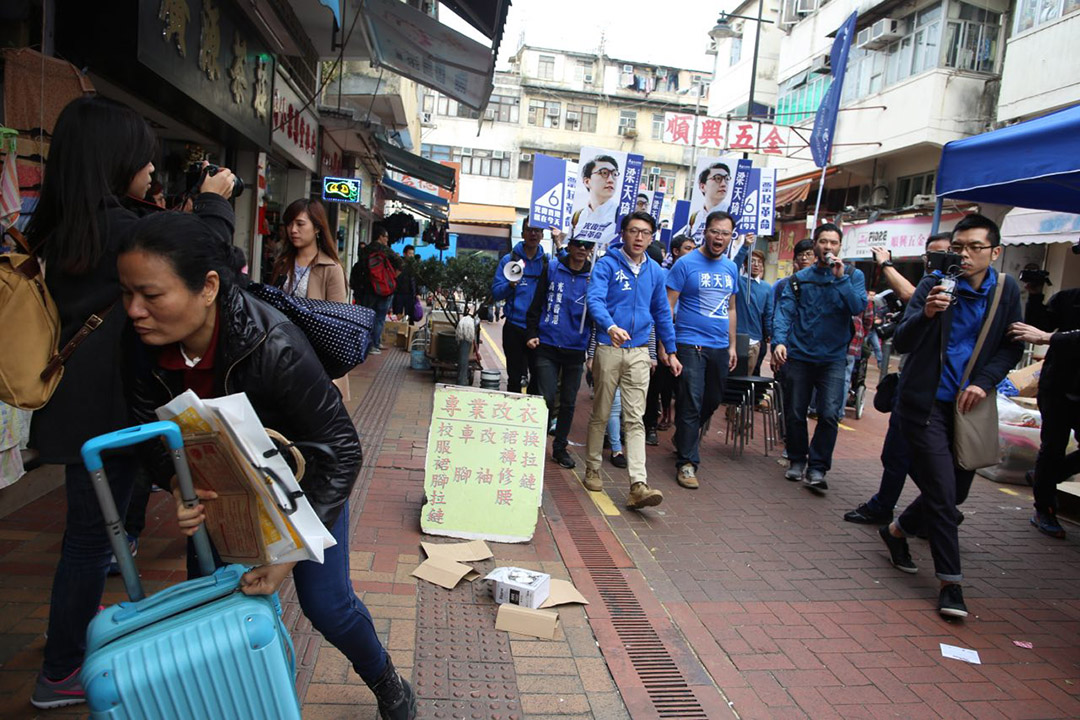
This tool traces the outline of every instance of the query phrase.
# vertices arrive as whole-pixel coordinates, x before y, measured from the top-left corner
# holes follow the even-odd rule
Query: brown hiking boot
[[[627,503],[628,509],[637,509],[659,505],[663,500],[663,495],[661,491],[650,488],[644,481],[632,484]]]
[[[599,492],[603,490],[603,481],[598,470],[586,468],[585,476],[583,482],[584,487],[588,490],[594,492]]]
[[[676,477],[677,483],[681,486],[688,489],[698,489],[699,485],[694,466],[690,463],[686,463],[679,468]]]

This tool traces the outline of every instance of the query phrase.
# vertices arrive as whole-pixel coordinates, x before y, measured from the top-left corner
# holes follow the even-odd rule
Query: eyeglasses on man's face
[[[589,177],[598,175],[605,180],[619,177],[619,171],[611,168],[601,168],[599,169],[594,169]]]
[[[994,247],[988,244],[972,243],[954,243],[949,246],[950,253],[961,254],[966,251],[970,254],[976,254]]]
[[[709,228],[706,232],[710,237],[719,238],[731,238],[733,235],[733,231],[717,228]]]
[[[724,183],[728,183],[730,180],[730,174],[718,173],[709,177],[708,180],[714,182],[718,184]]]
[[[630,227],[623,231],[629,237],[651,236],[654,231],[647,227]]]
[[[801,260],[812,259],[814,256],[814,250],[808,250],[800,253],[795,257]]]

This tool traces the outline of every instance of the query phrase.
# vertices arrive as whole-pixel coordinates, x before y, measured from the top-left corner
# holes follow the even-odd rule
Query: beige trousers
[[[645,462],[645,441],[643,419],[650,374],[650,358],[646,347],[622,349],[606,345],[598,345],[593,361],[594,395],[591,415],[588,428],[586,468],[598,471],[602,461],[603,440],[616,388],[621,388],[623,424],[625,439],[624,445],[631,485],[647,481]]]

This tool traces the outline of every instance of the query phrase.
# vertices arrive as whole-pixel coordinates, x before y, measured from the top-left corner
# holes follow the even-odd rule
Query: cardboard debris
[[[497,613],[495,629],[551,640],[554,637],[558,622],[558,613],[553,611],[532,609],[509,604],[501,604]]]
[[[550,582],[550,589],[548,598],[538,606],[542,609],[567,604],[580,604],[587,605],[588,601],[584,597],[570,582],[564,580],[552,579]]]
[[[450,590],[454,589],[460,580],[464,579],[471,581],[479,577],[479,573],[469,566],[443,557],[429,557],[411,573],[414,577],[431,582],[444,588]]]
[[[958,660],[972,664],[982,664],[977,650],[964,648],[943,643],[939,643],[942,656],[946,658]]]
[[[479,539],[461,543],[452,543],[448,544],[440,543],[420,542],[429,559],[438,557],[458,562],[472,562],[485,560],[493,557],[493,554],[484,540]]]
[[[495,581],[493,588],[493,596],[496,603],[503,604],[507,603],[533,609],[538,608],[549,596],[551,579],[549,574],[515,567],[498,567],[484,578]]]
[[[1037,395],[1039,380],[1043,365],[1043,361],[1039,361],[1018,370],[1011,371],[1008,375],[1008,378],[1018,390],[1021,397],[1034,397]]]

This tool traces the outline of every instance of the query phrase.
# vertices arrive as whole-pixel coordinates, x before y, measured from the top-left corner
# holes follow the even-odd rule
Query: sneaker
[[[889,525],[884,525],[879,528],[879,534],[889,551],[891,564],[897,569],[908,574],[913,574],[917,572],[917,567],[912,560],[906,538],[898,538],[893,536],[889,531]]]
[[[627,506],[628,509],[637,509],[659,505],[663,500],[663,495],[661,491],[651,488],[644,482],[633,483],[628,497]]]
[[[1051,537],[1058,538],[1066,538],[1066,532],[1057,520],[1055,514],[1036,510],[1029,522],[1041,532]]]
[[[574,460],[565,449],[553,451],[552,459],[561,466],[568,469],[573,469],[576,465]]]
[[[379,347],[373,347],[369,350],[369,354],[372,354],[377,355],[382,353],[382,349]]]
[[[645,441],[646,445],[651,446],[659,446],[659,441],[658,434],[656,429],[651,429],[646,431],[645,437]]]
[[[691,463],[687,463],[679,467],[676,478],[678,484],[684,488],[695,489],[699,489],[699,483],[696,477],[694,465]]]
[[[806,466],[806,462],[797,462],[793,461],[784,476],[788,481],[796,482],[802,479]]]
[[[949,583],[942,587],[939,595],[938,610],[940,615],[947,618],[966,618],[968,615],[968,611],[964,602],[961,585]]]
[[[584,487],[588,490],[594,492],[600,492],[603,488],[603,481],[598,470],[593,470],[587,468],[583,482]]]
[[[855,509],[849,512],[844,515],[844,520],[852,523],[863,524],[881,525],[890,523],[893,518],[893,511],[876,511],[870,508],[867,503],[863,503]]]
[[[40,709],[50,709],[82,703],[86,701],[84,690],[79,680],[79,672],[82,668],[78,668],[65,679],[54,681],[48,680],[43,673],[39,672],[31,700],[33,706]]]
[[[611,464],[617,468],[623,469],[627,468],[628,464],[625,453],[619,452],[620,453],[611,452],[610,459]]]
[[[804,485],[812,490],[823,491],[828,489],[828,485],[825,479],[825,472],[815,468],[807,471],[804,481]]]
[[[139,538],[128,534],[127,537],[128,544],[131,554],[133,557],[137,555],[139,542]],[[120,574],[119,565],[115,555],[111,555],[108,573],[111,576],[115,576]]]

